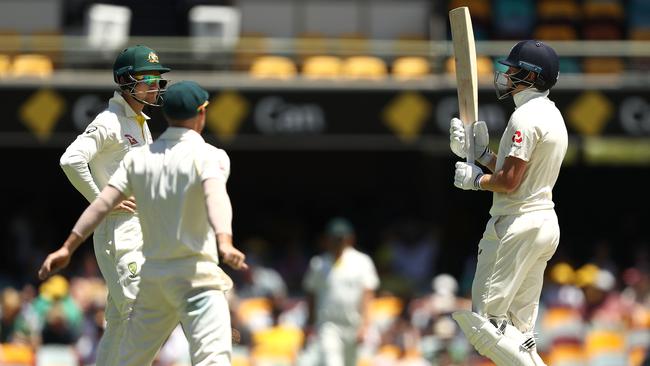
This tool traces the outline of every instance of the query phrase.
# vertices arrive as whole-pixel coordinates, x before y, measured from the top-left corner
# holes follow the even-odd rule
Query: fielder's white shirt
[[[379,279],[374,264],[369,256],[351,247],[346,247],[336,263],[333,256],[328,253],[313,257],[311,261],[303,282],[303,288],[315,296],[316,319],[317,323],[332,322],[342,326],[357,327],[361,322],[360,306],[364,290],[376,290],[379,285]]]
[[[147,261],[186,258],[194,258],[218,262],[218,258],[215,234],[209,224],[202,182],[209,178],[216,178],[226,182],[230,172],[230,159],[224,151],[206,143],[198,132],[185,128],[170,127],[151,145],[132,150],[124,158],[119,168],[108,182],[126,196],[136,196],[144,242],[143,253]]]
[[[83,133],[78,136],[68,147],[60,159],[60,164],[66,175],[77,190],[90,202],[94,200],[116,170],[126,153],[132,148],[147,145],[153,141],[146,120],[150,118],[143,113],[139,117],[119,93],[115,92],[106,110],[96,116]],[[141,126],[136,118],[145,118]]]
[[[552,209],[554,205],[552,198],[552,190],[558,177],[559,171],[567,149],[568,140],[567,131],[562,115],[556,106],[548,97],[549,91],[541,92],[536,90],[528,89],[513,95],[516,107],[501,138],[497,157],[496,168],[497,172],[503,167],[506,157],[511,156],[527,161],[527,167],[520,186],[514,191],[510,193],[493,193],[493,204],[490,212],[491,216],[508,215],[514,215],[537,210]]]

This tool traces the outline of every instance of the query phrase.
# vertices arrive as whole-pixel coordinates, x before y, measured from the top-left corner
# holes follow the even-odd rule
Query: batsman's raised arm
[[[63,244],[61,248],[49,254],[39,270],[39,278],[44,279],[48,277],[52,274],[66,267],[69,263],[71,256],[82,243],[87,239],[97,226],[112,209],[117,204],[125,198],[120,191],[111,186],[107,186],[87,208],[82,214],[74,226],[69,236]]]

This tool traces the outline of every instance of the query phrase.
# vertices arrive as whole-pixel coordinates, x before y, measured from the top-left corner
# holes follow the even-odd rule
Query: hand
[[[489,142],[489,134],[486,123],[483,121],[478,121],[473,124],[474,142],[474,155],[479,162],[484,165],[488,165],[492,157],[492,153],[488,146]],[[461,158],[466,158],[465,137],[465,131],[464,126],[461,120],[457,118],[452,118],[450,125],[450,146],[453,153]]]
[[[365,341],[368,335],[368,333],[369,327],[365,325],[361,325],[357,331],[356,340],[358,344],[363,344]]]
[[[64,268],[68,265],[70,261],[71,255],[70,251],[66,247],[62,247],[56,251],[49,254],[43,263],[39,270],[38,275],[41,280],[44,280],[56,272],[57,272]]]
[[[248,265],[244,262],[245,258],[245,255],[234,247],[231,243],[219,243],[218,246],[220,255],[223,263],[227,264],[231,267],[236,270],[244,270],[248,269]]]
[[[120,211],[132,213],[135,213],[137,207],[136,205],[135,198],[132,196],[122,201],[117,205],[113,208],[113,211]]]
[[[455,166],[456,167],[454,181],[454,185],[459,188],[466,190],[480,190],[479,181],[483,174],[482,170],[476,165],[472,163],[461,162],[457,162]]]

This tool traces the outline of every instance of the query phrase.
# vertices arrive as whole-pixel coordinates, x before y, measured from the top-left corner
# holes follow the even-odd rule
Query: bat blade
[[[450,10],[449,14],[452,38],[455,60],[455,67],[459,108],[459,116],[465,127],[466,138],[467,162],[474,162],[475,158],[473,145],[474,141],[473,137],[472,126],[478,117],[478,87],[476,53],[474,36],[470,14],[468,7],[461,7]]]

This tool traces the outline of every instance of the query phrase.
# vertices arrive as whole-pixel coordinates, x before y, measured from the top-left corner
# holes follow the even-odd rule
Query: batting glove
[[[481,164],[486,165],[491,161],[493,153],[488,147],[489,141],[489,134],[487,126],[484,121],[476,121],[473,126],[474,138],[474,155]],[[457,118],[452,118],[450,125],[450,148],[454,154],[461,158],[466,158],[465,145],[465,133],[464,126],[461,120]]]
[[[481,177],[484,175],[480,167],[472,163],[461,162],[457,162],[455,166],[456,167],[454,179],[454,184],[455,186],[464,190],[480,190],[482,189],[479,184]]]

